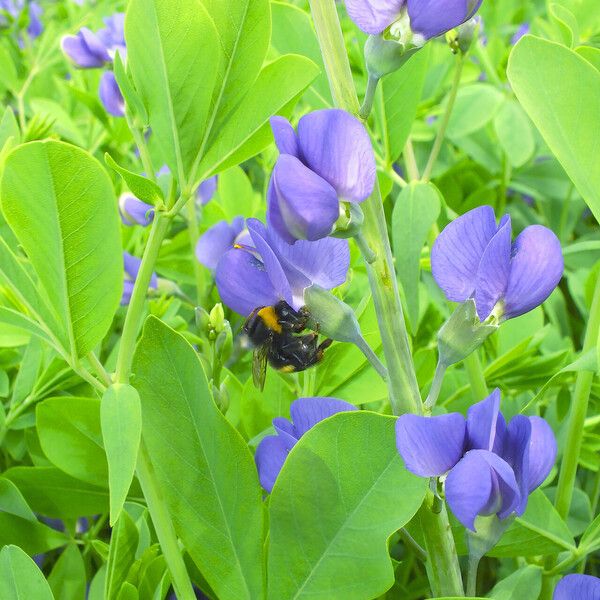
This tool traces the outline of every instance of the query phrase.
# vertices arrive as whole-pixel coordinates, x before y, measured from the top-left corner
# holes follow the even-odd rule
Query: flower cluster
[[[475,519],[479,516],[496,515],[501,521],[513,514],[520,515],[525,511],[529,494],[543,483],[555,462],[557,447],[553,432],[545,420],[536,416],[517,415],[507,423],[500,411],[500,392],[496,389],[490,396],[469,408],[467,418],[458,413],[427,417],[406,414],[400,417],[396,425],[397,448],[409,471],[423,477],[439,477],[445,475],[445,494],[449,506],[458,520],[469,529],[475,532]]]
[[[7,16],[17,21],[22,13],[27,12],[28,22],[26,33],[32,39],[36,38],[43,32],[43,26],[40,19],[43,11],[38,2],[25,0],[0,0],[0,10],[6,14],[0,15],[0,27],[4,27],[8,25]]]
[[[100,68],[113,61],[117,51],[122,59],[126,60],[126,50],[124,34],[124,13],[118,13],[104,20],[106,27],[95,33],[87,28],[83,28],[75,35],[68,35],[63,38],[61,43],[63,51],[75,65],[81,68]],[[111,115],[119,117],[124,116],[124,100],[113,72],[107,70],[101,77],[99,89],[99,96],[106,109]]]

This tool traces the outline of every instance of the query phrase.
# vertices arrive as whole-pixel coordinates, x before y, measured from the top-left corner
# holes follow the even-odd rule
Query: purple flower
[[[255,458],[262,487],[270,493],[289,452],[300,438],[311,428],[323,420],[337,413],[357,410],[355,406],[341,400],[325,397],[309,397],[298,399],[292,403],[290,409],[291,421],[281,417],[273,419],[273,425],[276,431],[276,435],[266,436],[260,443],[256,451]]]
[[[125,275],[123,291],[121,301],[121,305],[128,305],[130,301],[136,279],[140,269],[141,263],[140,259],[124,251],[123,254]],[[150,283],[150,288],[157,289],[158,285],[158,279],[155,273],[153,274]]]
[[[40,18],[43,13],[43,10],[38,3],[33,1],[29,2],[25,0],[0,0],[0,11],[4,11],[10,15],[13,19],[18,20],[22,12],[27,10],[28,16],[28,22],[27,33],[32,40],[42,34],[43,28]],[[7,21],[4,15],[0,15],[0,26],[7,26]],[[19,44],[22,45],[22,40],[19,40]]]
[[[328,109],[313,112],[300,118],[297,134],[284,117],[272,117],[271,125],[280,154],[276,164],[269,184],[267,217],[269,225],[285,240],[291,244],[300,239],[314,241],[324,238],[331,233],[340,214],[340,200],[358,204],[369,197],[373,190],[376,177],[376,168],[374,154],[369,136],[361,122],[347,112],[336,109]]]
[[[518,42],[521,38],[522,37],[530,32],[530,27],[529,23],[525,22],[518,28],[514,34],[511,39],[511,44],[514,45]]]
[[[213,197],[216,192],[217,188],[218,180],[218,176],[216,175],[202,182],[199,186],[197,190],[197,199],[202,206],[206,205]]]
[[[121,195],[119,199],[119,206],[121,218],[124,225],[129,226],[137,224],[144,226],[148,225],[153,221],[155,212],[154,207],[140,200],[130,193],[126,192]]]
[[[113,72],[111,71],[106,71],[101,78],[99,88],[99,96],[104,106],[108,113],[116,117],[123,117],[125,113],[125,103]]]
[[[431,251],[431,265],[434,278],[449,300],[462,303],[469,298],[474,298],[479,318],[483,322],[493,312],[498,318],[509,319],[523,314],[542,304],[561,280],[564,265],[560,243],[555,234],[548,228],[538,225],[529,226],[511,243],[511,221],[509,215],[505,215],[497,226],[492,206],[482,206],[467,212],[449,224],[438,237]]]
[[[556,586],[554,591],[553,600],[600,600],[600,579],[591,575],[575,574],[571,574],[562,578]]]
[[[501,521],[514,513],[521,515],[525,510],[529,494],[543,483],[555,462],[557,447],[553,432],[545,420],[539,417],[514,416],[508,425],[500,411],[500,394],[498,388],[484,400],[470,407],[466,420],[459,412],[426,418],[410,414],[400,416],[396,424],[397,448],[409,471],[423,477],[436,477],[446,474],[445,491],[447,502],[457,519],[467,528],[475,531],[474,521],[478,515],[497,515]]]
[[[314,283],[325,289],[331,289],[340,285],[345,281],[349,265],[349,248],[346,239],[326,238],[315,242],[299,241],[293,245],[286,244],[272,229],[268,229],[257,219],[248,219],[246,223],[249,233],[248,240],[225,253],[216,267],[216,284],[222,301],[235,312],[247,316],[257,307],[273,305],[283,299],[296,310],[304,306],[304,290]]]
[[[469,20],[477,12],[483,0],[346,0],[348,14],[360,29],[366,33],[376,35],[380,34],[386,29],[407,15],[410,21],[410,27],[413,33],[422,37],[422,41],[439,36]]]
[[[235,218],[231,224],[224,220],[219,222],[207,230],[198,240],[195,250],[196,258],[201,264],[214,271],[217,267],[220,260],[227,251],[233,248],[240,235],[244,229],[244,218],[240,216]]]

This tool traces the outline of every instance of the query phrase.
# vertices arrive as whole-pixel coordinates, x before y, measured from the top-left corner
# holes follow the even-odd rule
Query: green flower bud
[[[213,308],[210,313],[210,317],[209,326],[217,333],[223,332],[225,320],[223,307],[221,303],[217,303]]]

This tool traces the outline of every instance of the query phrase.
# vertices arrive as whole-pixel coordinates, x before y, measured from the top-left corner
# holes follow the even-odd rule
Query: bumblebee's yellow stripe
[[[284,373],[291,373],[295,371],[295,367],[292,365],[286,365],[281,368],[280,371]]]
[[[282,328],[278,320],[277,314],[272,306],[268,306],[263,308],[257,313],[258,315],[269,329],[277,333],[282,333]]]

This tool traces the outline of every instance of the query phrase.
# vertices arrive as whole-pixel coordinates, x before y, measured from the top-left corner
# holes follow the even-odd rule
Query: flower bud
[[[195,307],[195,318],[196,326],[200,335],[205,335],[208,331],[210,320],[210,316],[208,312],[202,307]]]
[[[216,355],[221,364],[225,364],[230,357],[233,345],[233,337],[230,324],[225,319],[223,326],[223,330],[218,335],[215,342],[215,347]]]
[[[217,333],[221,333],[224,329],[224,324],[225,320],[223,307],[221,303],[217,303],[213,308],[210,313],[209,318],[209,326]]]

